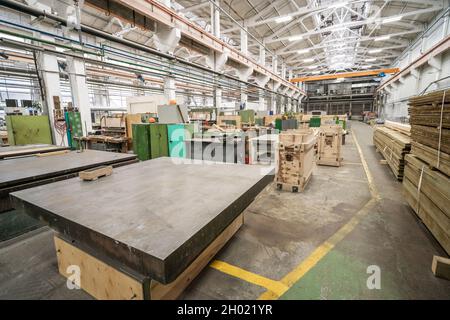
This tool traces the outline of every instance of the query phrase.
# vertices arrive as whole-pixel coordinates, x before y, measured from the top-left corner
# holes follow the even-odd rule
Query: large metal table
[[[268,174],[258,167],[238,164],[190,163],[188,159],[170,158],[159,158],[115,169],[112,175],[93,182],[87,182],[76,179],[62,181],[11,194],[16,208],[22,208],[33,217],[43,220],[63,236],[92,254],[104,260],[112,261],[119,269],[127,268],[139,274],[165,284],[171,282],[246,208],[254,198],[273,178],[273,170]]]
[[[62,154],[47,156],[43,157],[31,156],[17,158],[0,161],[0,242],[40,226],[38,222],[19,211],[11,211],[12,205],[9,196],[11,192],[70,178],[77,176],[79,172],[91,168],[103,165],[119,166],[136,162],[136,156],[132,154],[127,154],[106,152],[90,150],[86,150],[82,152],[74,151]],[[55,192],[54,196],[58,197],[61,193]]]
[[[24,145],[16,146],[0,147],[0,159],[4,159],[29,155],[40,153],[45,153],[58,151],[70,149],[68,147],[52,145],[48,144],[33,144],[31,145]]]

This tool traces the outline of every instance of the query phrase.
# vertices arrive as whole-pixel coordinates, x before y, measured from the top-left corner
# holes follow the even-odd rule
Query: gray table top
[[[91,182],[82,181],[76,178],[45,185],[11,194],[17,204],[24,204],[27,212],[46,221],[58,231],[76,239],[83,244],[111,258],[122,262],[136,271],[164,283],[170,282],[234,219],[273,178],[263,173],[259,167],[239,164],[193,164],[184,159],[164,158],[159,158],[113,169],[113,175]]]
[[[59,146],[48,144],[31,144],[29,145],[20,145],[14,146],[0,147],[0,159],[8,157],[14,157],[32,154],[39,153],[50,152],[69,149],[68,147],[63,146]]]
[[[44,178],[71,172],[84,170],[85,168],[134,159],[136,156],[132,154],[117,153],[92,150],[86,150],[81,152],[74,151],[58,155],[53,155],[44,157],[30,156],[0,161],[0,187],[5,187],[31,181],[35,181]]]

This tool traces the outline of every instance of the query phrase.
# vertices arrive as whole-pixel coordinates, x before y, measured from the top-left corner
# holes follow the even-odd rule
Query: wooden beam
[[[450,259],[434,255],[433,257],[432,266],[432,271],[435,276],[449,280],[450,280]]]
[[[292,83],[324,80],[343,78],[362,77],[362,76],[377,75],[383,72],[386,73],[396,73],[401,70],[398,68],[385,68],[381,69],[362,71],[350,72],[342,73],[330,74],[314,76],[294,78],[290,80]]]

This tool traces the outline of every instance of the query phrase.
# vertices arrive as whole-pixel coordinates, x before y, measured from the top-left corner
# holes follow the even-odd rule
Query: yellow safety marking
[[[265,288],[270,291],[280,295],[285,292],[288,288],[280,282],[265,277],[248,271],[219,260],[214,260],[210,265],[210,267],[227,274],[245,281]]]
[[[210,265],[213,268],[227,274],[265,288],[268,290],[259,296],[258,300],[273,300],[277,299],[285,293],[291,287],[297,282],[309,271],[331,250],[351,232],[352,232],[364,216],[367,215],[376,204],[380,198],[378,191],[374,183],[373,177],[370,171],[359,144],[352,130],[352,135],[364,169],[372,198],[342,227],[334,234],[324,242],[317,248],[304,260],[296,267],[279,281],[270,279],[218,260],[213,261]]]

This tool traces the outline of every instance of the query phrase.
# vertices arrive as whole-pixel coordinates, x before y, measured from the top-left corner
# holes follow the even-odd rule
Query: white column
[[[240,44],[241,52],[245,55],[249,54],[248,53],[248,38],[247,27],[245,27],[241,29],[240,34]]]
[[[293,72],[291,68],[288,73],[288,80],[290,81],[293,77]]]
[[[264,66],[265,66],[266,54],[265,47],[262,45],[260,45],[259,48],[259,63],[263,65]]]
[[[215,4],[211,3],[211,26],[213,35],[219,38],[220,38],[220,32],[221,34],[220,25],[220,13],[219,9],[216,8],[216,5],[220,5],[219,0],[214,0]]]
[[[57,61],[56,56],[51,55],[43,53],[37,52],[37,57],[36,55],[38,70],[42,73],[40,73],[43,81],[45,94],[43,104],[43,114],[48,115],[52,129],[53,143],[60,145],[62,137],[55,131],[54,124],[54,111],[55,107],[53,97],[58,96],[61,100],[61,95],[59,74],[59,70]],[[63,144],[67,145],[66,143]]]
[[[67,57],[67,63],[69,76],[69,80],[71,88],[73,104],[79,110],[82,122],[83,132],[85,135],[92,130],[92,125],[90,105],[88,88],[86,82],[86,78],[85,65],[83,60],[79,58]]]
[[[281,70],[281,76],[283,79],[284,81],[286,78],[286,64],[284,63],[282,63]]]
[[[277,56],[273,55],[275,56],[272,56],[272,68],[274,73],[278,74],[278,63]]]
[[[217,109],[217,116],[219,113],[219,111],[221,107],[222,97],[222,89],[220,88],[216,88],[214,92],[214,104]]]
[[[171,100],[175,100],[176,98],[176,92],[175,79],[172,77],[166,77],[164,80],[164,94],[168,104]]]

